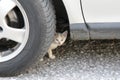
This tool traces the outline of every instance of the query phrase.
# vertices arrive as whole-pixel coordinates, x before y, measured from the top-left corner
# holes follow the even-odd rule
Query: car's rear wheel
[[[28,68],[28,66],[33,66],[31,65],[35,63],[33,62],[39,59],[37,58],[42,58],[45,54],[52,40],[54,35],[55,23],[55,17],[52,5],[50,1],[48,0],[0,0],[0,41],[0,75],[3,76],[10,76],[18,74],[23,71],[24,71],[25,68]]]

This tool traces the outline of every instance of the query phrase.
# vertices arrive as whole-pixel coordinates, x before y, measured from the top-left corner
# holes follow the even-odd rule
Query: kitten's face
[[[59,45],[57,46],[61,46],[65,41],[67,37],[67,33],[69,32],[66,31],[62,33],[56,33],[55,36],[55,43]]]

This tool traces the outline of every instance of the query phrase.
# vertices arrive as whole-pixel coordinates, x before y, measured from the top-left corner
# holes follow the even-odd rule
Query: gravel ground
[[[92,41],[75,41],[69,40],[61,47],[60,47],[55,50],[54,49],[54,54],[55,54],[57,58],[55,60],[51,60],[46,56],[45,55],[45,59],[43,62],[39,61],[39,63],[35,68],[28,71],[24,74],[22,74],[16,77],[0,78],[0,80],[120,80],[120,42],[119,40],[115,40],[107,41],[109,40],[98,41],[100,40]]]

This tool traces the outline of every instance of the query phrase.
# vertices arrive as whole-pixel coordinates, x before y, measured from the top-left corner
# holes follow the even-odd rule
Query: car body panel
[[[120,9],[119,11],[120,7],[120,0],[81,0],[82,2],[83,14],[84,12],[85,19],[87,23],[94,23],[98,22],[96,23],[103,22],[101,23],[105,22],[103,23],[108,22],[120,22]]]
[[[120,28],[120,10],[119,12],[120,5],[120,1],[118,0],[81,0],[82,4],[83,16],[84,14],[85,21],[87,25],[89,28],[90,35],[90,39],[120,39],[120,32],[119,34]]]
[[[63,0],[64,5],[66,9],[68,15],[70,26],[70,34],[71,38],[75,40],[80,40],[78,39],[83,40],[88,40],[89,38],[89,30],[88,30],[84,21],[81,8],[80,1],[81,0]]]
[[[120,23],[116,22],[112,23],[114,22],[110,23],[111,22],[107,23],[90,23],[86,24],[89,26],[90,35],[90,39],[120,39]]]
[[[80,0],[63,0],[63,2],[65,6],[68,16],[70,24],[79,23],[84,23],[84,22],[83,18],[80,4]]]
[[[120,39],[120,32],[119,34],[120,28],[120,14],[119,16],[120,12],[119,10],[120,6],[120,1],[118,0],[63,0],[63,2],[65,6],[68,16],[70,24],[70,30],[71,38],[75,40],[81,40],[98,39]]]

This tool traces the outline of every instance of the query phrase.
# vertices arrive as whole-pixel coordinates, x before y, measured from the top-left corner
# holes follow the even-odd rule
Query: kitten
[[[50,59],[55,59],[55,55],[53,55],[52,50],[53,50],[59,46],[63,45],[63,44],[65,41],[67,37],[68,31],[64,31],[63,33],[55,33],[54,39],[48,50],[48,55]]]

